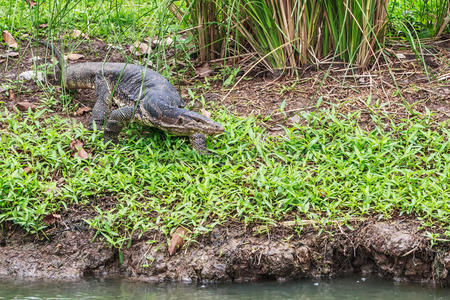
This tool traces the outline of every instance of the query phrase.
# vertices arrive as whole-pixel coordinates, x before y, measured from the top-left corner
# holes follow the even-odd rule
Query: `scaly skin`
[[[224,132],[223,126],[200,114],[184,109],[185,104],[178,92],[165,78],[155,71],[137,65],[121,63],[108,63],[88,62],[67,66],[61,74],[61,80],[67,89],[95,89],[97,100],[92,111],[90,122],[90,128],[95,123],[97,128],[104,128],[104,135],[105,141],[116,141],[121,130],[129,121],[137,121],[149,126],[156,127],[175,135],[189,136],[194,149],[202,153],[207,153],[205,138],[205,134],[212,135]],[[60,65],[64,63],[61,54],[51,44],[39,42],[52,50],[60,61]],[[117,105],[117,109],[110,111],[113,102]]]

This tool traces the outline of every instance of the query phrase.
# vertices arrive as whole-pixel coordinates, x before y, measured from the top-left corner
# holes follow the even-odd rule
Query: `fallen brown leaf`
[[[22,111],[27,111],[29,109],[33,110],[34,109],[38,107],[35,104],[25,101],[22,102],[18,102],[16,105],[17,108]]]
[[[78,108],[75,114],[79,116],[80,116],[86,113],[91,111],[91,108],[86,106],[87,107],[82,107]]]
[[[300,117],[299,115],[295,115],[292,117],[288,118],[288,121],[293,124],[296,123],[298,123],[300,121]]]
[[[201,110],[201,114],[206,117],[209,118],[211,118],[211,113],[205,109],[203,107]]]
[[[72,35],[73,38],[77,38],[81,36],[82,32],[79,30],[73,30]]]
[[[178,227],[172,236],[170,241],[168,250],[169,254],[170,255],[171,255],[175,254],[178,249],[182,247],[184,243],[183,238],[186,237],[187,231],[188,230],[182,227]]]
[[[77,60],[84,57],[84,55],[75,53],[69,53],[71,54],[67,55],[67,59],[72,61]]]
[[[5,55],[8,57],[18,57],[19,55],[19,53],[17,52],[9,52]]]
[[[57,220],[61,220],[61,216],[58,214],[50,214],[43,217],[43,222],[47,225],[51,225],[55,223],[56,223]]]
[[[15,99],[15,95],[13,90],[11,89],[8,90],[9,95],[9,99],[10,101],[14,101]]]
[[[18,47],[18,45],[16,41],[10,33],[6,30],[4,30],[3,33],[3,38],[6,43],[9,47],[17,49]]]
[[[25,0],[28,4],[30,7],[34,7],[38,5],[38,3],[34,1],[30,0]]]
[[[11,51],[13,52],[8,52],[4,54],[0,54],[0,58],[18,57],[19,55],[19,53],[17,52],[15,52]]]
[[[79,149],[79,148],[84,146],[84,145],[80,140],[76,139],[74,141],[73,139],[69,146],[72,151],[75,151]]]
[[[25,174],[29,174],[31,172],[31,168],[29,167],[25,167],[24,169],[23,167],[23,171]]]
[[[151,46],[150,48],[148,45],[148,44],[137,41],[132,45],[131,45],[129,49],[131,53],[135,55],[135,56],[139,56],[146,55],[152,52]]]
[[[89,154],[83,147],[84,145],[80,140],[76,139],[72,141],[69,146],[71,150],[75,152],[76,151],[78,155],[81,159],[85,159],[89,158]],[[72,155],[75,156],[75,153]]]
[[[201,65],[202,66],[196,68],[195,73],[197,75],[201,77],[206,77],[214,71],[210,68],[208,63],[205,63]]]
[[[78,152],[78,156],[82,159],[86,159],[89,158],[89,154],[86,152],[84,148],[80,148]]]

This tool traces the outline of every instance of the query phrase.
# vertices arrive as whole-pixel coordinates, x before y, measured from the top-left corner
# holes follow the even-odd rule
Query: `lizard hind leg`
[[[114,142],[112,143],[117,143],[118,139],[118,135],[125,125],[133,119],[135,111],[134,107],[130,106],[125,106],[112,111],[106,123],[104,130],[104,141],[105,143],[109,141]]]
[[[101,129],[104,125],[106,118],[110,111],[111,99],[111,93],[109,89],[108,83],[107,83],[105,78],[97,75],[95,82],[95,91],[97,98],[97,100],[93,108],[91,116],[89,123],[89,129],[93,130],[95,122],[97,129]]]

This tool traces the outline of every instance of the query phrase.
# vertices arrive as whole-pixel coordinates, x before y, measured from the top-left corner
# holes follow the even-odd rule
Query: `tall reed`
[[[309,0],[185,0],[186,13],[192,27],[196,28],[196,37],[199,44],[201,60],[225,57],[231,40],[241,51],[255,51],[259,56],[261,61],[269,70],[280,69],[294,69],[308,62],[316,62],[326,56],[331,55],[335,58],[361,68],[366,68],[373,62],[377,52],[383,46],[386,33],[387,13],[388,0],[349,0],[331,1]],[[394,1],[400,3],[422,3],[415,7],[418,14],[427,16],[424,26],[431,26],[435,36],[448,25],[448,0],[418,1]]]

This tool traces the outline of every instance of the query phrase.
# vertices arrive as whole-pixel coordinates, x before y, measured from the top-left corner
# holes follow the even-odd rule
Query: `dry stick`
[[[310,106],[306,107],[293,109],[284,111],[283,112],[279,112],[269,115],[272,117],[277,116],[282,114],[286,114],[292,112],[298,112],[311,109],[315,108],[317,106],[313,105],[315,106]]]
[[[449,5],[447,15],[444,20],[444,21],[441,25],[440,29],[438,33],[435,37],[434,39],[436,39],[441,36],[444,30],[449,23],[450,21],[450,7]]]
[[[267,226],[274,227],[280,227],[278,226],[286,227],[307,226],[314,225],[323,224],[323,222],[307,219],[309,220],[289,221],[284,221],[277,223],[269,225],[265,225],[257,226],[256,225],[255,230],[261,229],[259,228]],[[368,220],[369,220],[369,218],[361,217],[352,217],[347,220],[344,221],[351,222],[364,222]],[[335,224],[339,225],[340,224],[345,222],[342,220],[329,220],[328,223]]]

